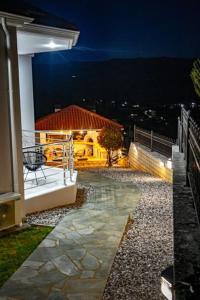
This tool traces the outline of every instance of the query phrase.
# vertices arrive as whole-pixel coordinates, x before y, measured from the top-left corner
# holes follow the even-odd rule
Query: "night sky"
[[[200,1],[196,0],[181,1],[143,0],[138,1],[130,0],[100,0],[33,0],[26,0],[26,2],[62,17],[68,21],[74,23],[79,29],[81,33],[79,41],[76,47],[71,51],[41,55],[37,56],[36,62],[45,62],[48,56],[48,62],[57,63],[62,63],[74,60],[76,61],[101,60],[116,58],[158,57],[177,57],[181,58],[186,57],[191,58],[200,56]]]

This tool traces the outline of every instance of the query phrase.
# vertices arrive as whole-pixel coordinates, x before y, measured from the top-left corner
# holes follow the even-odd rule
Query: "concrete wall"
[[[25,130],[29,130],[33,131],[35,128],[34,109],[33,90],[32,69],[32,56],[30,55],[19,55],[18,60],[19,58],[19,73],[20,93],[21,115],[22,129]]]
[[[129,151],[129,161],[130,167],[134,169],[135,170],[146,172],[153,175],[160,177],[171,183],[172,183],[172,179],[173,173],[172,169],[166,167],[168,159],[165,157],[157,153],[153,152],[152,152],[147,148],[143,146],[136,143],[131,143]]]
[[[48,193],[42,194],[39,195],[25,200],[25,214],[28,214],[53,208],[61,206],[65,206],[65,205],[73,203],[76,201],[77,186],[78,185],[74,184],[73,185],[64,187],[59,189],[57,189]]]

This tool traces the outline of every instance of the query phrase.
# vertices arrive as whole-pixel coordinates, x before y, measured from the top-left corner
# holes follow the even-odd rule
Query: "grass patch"
[[[34,226],[22,231],[16,232],[0,238],[0,286],[2,286],[7,279],[16,271],[25,260],[33,251],[42,240],[51,232],[52,228],[48,227],[40,227]]]

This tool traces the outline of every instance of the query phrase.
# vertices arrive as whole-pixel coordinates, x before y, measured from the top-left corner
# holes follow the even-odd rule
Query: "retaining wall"
[[[137,143],[131,143],[128,156],[129,158],[129,166],[135,170],[146,172],[153,175],[160,177],[171,183],[172,183],[173,171],[171,170],[173,169],[166,166],[170,164],[168,158],[156,152],[152,152],[146,147]]]

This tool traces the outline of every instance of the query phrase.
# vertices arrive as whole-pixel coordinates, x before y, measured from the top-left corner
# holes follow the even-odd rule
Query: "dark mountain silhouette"
[[[119,103],[125,100],[130,104],[155,104],[186,103],[194,101],[197,99],[190,76],[193,61],[192,59],[160,58],[144,59],[118,59],[101,62],[71,62],[63,64],[42,64],[33,64],[34,89],[36,118],[52,112],[54,104],[59,104],[63,107],[74,103],[80,104],[83,98],[89,99],[91,103],[103,99],[104,103],[111,103],[112,99]]]

